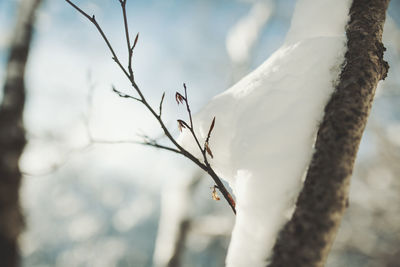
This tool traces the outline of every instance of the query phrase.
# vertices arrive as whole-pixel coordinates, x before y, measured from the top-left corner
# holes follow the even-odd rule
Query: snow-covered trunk
[[[350,0],[298,0],[291,26],[285,43],[265,62],[258,68],[225,92],[215,97],[194,119],[198,135],[205,139],[210,121],[216,115],[216,124],[210,142],[214,157],[210,162],[218,174],[228,181],[234,192],[237,200],[237,215],[226,262],[228,267],[255,266],[265,266],[267,262],[279,231],[292,215],[296,199],[301,189],[304,176],[312,155],[315,139],[319,124],[323,116],[323,110],[335,87],[343,63],[346,50],[345,26],[348,20]],[[183,133],[179,141],[194,154],[198,154],[195,144],[188,133]]]
[[[348,205],[349,185],[359,145],[371,108],[375,92],[379,81],[385,79],[388,71],[388,63],[384,61],[383,56],[385,49],[382,43],[382,32],[389,0],[353,0],[350,10],[350,19],[346,28],[347,44],[347,51],[345,55],[345,63],[338,83],[324,110],[324,115],[318,131],[313,157],[308,170],[304,186],[296,204],[296,209],[293,217],[280,234],[273,251],[272,263],[268,267],[284,267],[288,266],[305,267],[322,267],[325,263],[343,215]]]

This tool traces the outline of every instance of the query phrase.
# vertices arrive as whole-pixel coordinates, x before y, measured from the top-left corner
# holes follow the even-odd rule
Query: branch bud
[[[181,129],[186,128],[186,123],[182,120],[177,120],[178,124],[178,128],[180,131],[181,133],[182,131],[183,130]]]
[[[181,93],[176,92],[176,94],[175,96],[178,106],[180,102],[182,105],[184,100],[185,102],[186,100],[187,99],[180,94]]]
[[[213,188],[212,193],[212,199],[216,201],[219,201],[220,199],[220,197],[219,197],[217,192],[216,189],[218,187],[214,186],[211,188]]]
[[[213,154],[209,146],[208,142],[206,142],[205,145],[206,152],[212,157],[210,158],[213,158]]]
[[[133,49],[135,48],[138,41],[139,36],[139,32],[138,32],[135,38],[134,43],[131,49],[131,50],[135,50]]]

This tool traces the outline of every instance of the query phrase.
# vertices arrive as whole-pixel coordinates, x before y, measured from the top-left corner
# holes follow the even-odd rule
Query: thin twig
[[[120,0],[124,22],[124,26],[126,38],[127,45],[128,51],[128,68],[129,74],[132,78],[133,76],[132,64],[133,48],[131,48],[129,33],[127,18],[126,11],[126,0]],[[137,42],[135,39],[135,43]]]
[[[178,150],[167,146],[161,145],[154,141],[144,141],[124,140],[111,140],[97,139],[93,139],[92,138],[91,143],[96,144],[127,144],[144,145],[153,147],[181,154],[182,153]]]
[[[162,107],[165,95],[165,92],[164,92],[161,98],[160,104],[159,107],[159,117],[161,117],[162,113]]]
[[[187,89],[185,82],[183,85],[184,86],[185,100],[186,106],[190,121],[191,128],[193,128],[193,123],[190,107],[188,102]]]
[[[212,178],[216,184],[216,188],[218,188],[232,209],[236,215],[235,203],[234,199],[226,189],[221,180],[215,172],[212,167],[208,161],[207,156],[207,152],[212,158],[213,156],[211,150],[208,143],[211,135],[212,130],[214,129],[215,121],[215,117],[214,117],[209,130],[206,140],[204,144],[204,148],[201,146],[198,138],[194,130],[194,126],[188,98],[186,83],[183,84],[184,90],[184,96],[177,92],[176,95],[176,99],[178,104],[184,102],[187,110],[190,122],[189,126],[184,120],[178,120],[178,124],[180,127],[184,126],[184,128],[188,128],[202,154],[204,162],[206,166],[206,171]]]
[[[125,36],[128,48],[128,71],[124,68],[102,29],[96,20],[94,15],[90,16],[85,12],[69,0],[64,0],[68,3],[91,22],[95,26],[107,45],[112,55],[114,60],[129,80],[132,86],[140,97],[138,98],[122,93],[114,88],[113,89],[120,97],[129,98],[142,102],[145,106],[156,119],[161,127],[165,135],[176,148],[172,148],[160,145],[155,142],[146,143],[144,144],[178,153],[188,158],[211,176],[214,181],[235,214],[236,214],[235,205],[232,197],[223,184],[220,178],[216,174],[207,160],[206,149],[202,147],[194,131],[192,117],[189,105],[187,99],[187,91],[186,86],[184,83],[185,93],[185,98],[186,106],[189,116],[190,122],[190,126],[182,121],[181,124],[187,127],[190,131],[203,155],[204,163],[197,158],[185,149],[174,139],[161,118],[162,106],[164,95],[162,97],[158,113],[157,114],[147,101],[135,80],[132,69],[132,54],[138,40],[138,35],[137,33],[132,49],[130,45],[129,32],[126,11],[126,0],[119,0],[121,6],[124,19]]]
[[[93,24],[94,24],[97,29],[104,40],[112,55],[112,58],[117,64],[127,77],[130,79],[130,75],[129,74],[124,67],[123,67],[118,58],[108,39],[100,26],[97,22],[94,15],[91,16],[89,15],[69,0],[64,0],[68,3],[80,13],[85,17]]]
[[[123,93],[115,88],[116,87],[112,86],[112,91],[118,94],[118,96],[124,98],[128,98],[133,99],[137,101],[142,102],[142,99],[137,98],[133,96]]]
[[[195,133],[193,125],[193,121],[190,108],[187,92],[187,88],[185,83],[183,83],[184,91],[184,96],[178,93],[176,95],[177,100],[178,104],[179,102],[181,103],[185,102],[186,110],[187,110],[190,122],[190,126],[189,126],[185,123],[184,125],[189,129],[198,147],[202,153],[203,157],[204,155],[204,151]],[[178,120],[182,125],[184,121],[180,120]]]

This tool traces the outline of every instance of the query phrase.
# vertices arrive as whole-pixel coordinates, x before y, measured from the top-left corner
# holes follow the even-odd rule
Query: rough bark
[[[270,267],[315,267],[324,265],[344,212],[348,204],[348,191],[354,163],[363,131],[365,127],[378,82],[386,77],[389,65],[383,59],[384,47],[381,41],[385,15],[389,0],[354,0],[350,9],[350,19],[346,31],[348,39],[348,50],[345,56],[345,65],[341,73],[339,83],[325,109],[324,117],[319,129],[314,153],[307,174],[303,189],[297,201],[297,205],[294,215],[281,232],[273,250]]]
[[[18,237],[23,228],[23,217],[20,209],[19,196],[19,190],[21,182],[21,174],[18,164],[20,156],[26,143],[23,122],[23,112],[25,96],[24,74],[31,40],[34,15],[40,0],[27,0],[21,2],[19,8],[19,12],[11,45],[7,66],[3,97],[0,108],[0,266],[9,267],[15,267],[19,265]]]

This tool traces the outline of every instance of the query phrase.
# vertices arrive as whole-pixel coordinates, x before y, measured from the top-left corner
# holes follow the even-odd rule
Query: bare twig
[[[137,101],[142,102],[142,99],[137,98],[133,96],[123,93],[115,88],[116,87],[112,86],[112,91],[116,93],[117,94],[119,95],[117,96],[124,98],[128,98],[133,99]]]
[[[136,82],[134,78],[132,67],[132,57],[133,51],[138,41],[139,34],[138,33],[131,48],[131,45],[129,36],[128,21],[126,11],[126,0],[119,0],[122,9],[122,13],[124,21],[125,36],[128,49],[128,66],[126,70],[116,54],[107,37],[100,26],[97,22],[94,15],[89,15],[69,0],[64,0],[92,23],[97,29],[104,40],[112,55],[113,59],[124,73],[139,96],[140,97],[135,97],[123,93],[113,88],[113,91],[117,93],[120,97],[133,99],[142,102],[145,106],[156,119],[161,127],[165,135],[174,146],[176,148],[167,147],[159,144],[153,140],[143,144],[175,152],[184,156],[189,159],[210,175],[216,184],[216,186],[221,192],[235,214],[236,214],[235,203],[232,197],[225,187],[221,180],[212,168],[207,159],[207,153],[211,154],[208,144],[202,147],[194,131],[191,112],[187,98],[187,91],[186,86],[184,83],[185,97],[179,94],[179,100],[181,103],[185,102],[190,121],[190,126],[182,120],[178,120],[178,125],[189,129],[193,137],[203,156],[203,162],[201,161],[181,146],[173,137],[161,118],[162,112],[162,106],[164,98],[164,93],[161,99],[158,113],[150,106]]]
[[[162,107],[165,95],[165,92],[164,92],[161,98],[160,104],[159,107],[159,117],[161,117],[162,113]]]
[[[91,22],[97,29],[104,40],[110,51],[112,55],[112,58],[117,64],[127,77],[130,79],[130,75],[129,74],[120,62],[114,50],[99,24],[97,22],[95,18],[95,15],[90,16],[85,12],[69,0],[64,0],[68,3],[74,8]]]
[[[132,78],[133,77],[132,62],[133,51],[133,47],[131,47],[130,42],[129,32],[127,19],[126,10],[126,0],[120,0],[120,2],[122,10],[124,22],[124,26],[127,44],[128,54],[128,68],[129,74]],[[138,36],[137,34],[135,41],[135,45],[136,44]]]
[[[182,126],[186,126],[183,128],[188,128],[190,131],[198,147],[202,153],[203,157],[205,156],[204,150],[200,144],[200,143],[195,133],[193,125],[193,121],[190,108],[189,101],[188,102],[187,88],[185,83],[183,83],[184,91],[184,96],[182,96],[178,91],[176,94],[176,99],[178,104],[181,103],[185,103],[186,109],[189,117],[190,123],[190,127],[185,121],[181,120],[178,120],[178,125]]]
[[[202,150],[205,150],[211,157],[212,159],[213,157],[213,155],[211,150],[209,146],[209,140],[213,129],[215,124],[215,117],[214,117],[209,130],[206,140],[204,144],[204,149]]]
[[[235,206],[235,202],[233,198],[227,190],[218,176],[215,172],[212,167],[208,161],[207,157],[207,153],[213,158],[212,152],[209,146],[209,141],[211,133],[214,128],[215,124],[215,116],[212,122],[205,142],[203,147],[202,147],[198,138],[194,130],[194,126],[189,103],[186,84],[184,82],[183,86],[185,92],[183,97],[178,91],[176,94],[176,99],[178,104],[184,102],[187,110],[190,122],[189,126],[184,120],[178,120],[178,125],[182,131],[182,128],[187,128],[190,132],[198,147],[202,154],[204,163],[206,167],[206,171],[213,179],[216,184],[215,188],[219,189],[223,195],[226,200],[229,204],[236,215]]]
[[[118,144],[139,145],[144,145],[177,153],[181,152],[173,148],[162,145],[158,143],[157,139],[153,139],[146,135],[137,135],[143,141],[135,140],[117,140],[101,139],[94,137],[93,133],[92,133],[90,124],[93,104],[93,99],[95,87],[95,83],[92,82],[91,78],[91,74],[92,73],[88,72],[88,93],[86,99],[87,105],[87,109],[86,113],[82,116],[86,132],[87,140],[86,144],[79,147],[64,152],[60,160],[57,162],[51,164],[47,167],[37,171],[25,170],[21,170],[21,174],[25,176],[34,177],[41,177],[53,174],[58,171],[63,167],[76,155],[78,155],[87,151],[95,145],[114,145]],[[28,133],[29,139],[33,139],[34,136],[30,133]],[[125,97],[123,93],[121,93],[117,90],[115,90],[116,93],[121,94],[121,97]]]

